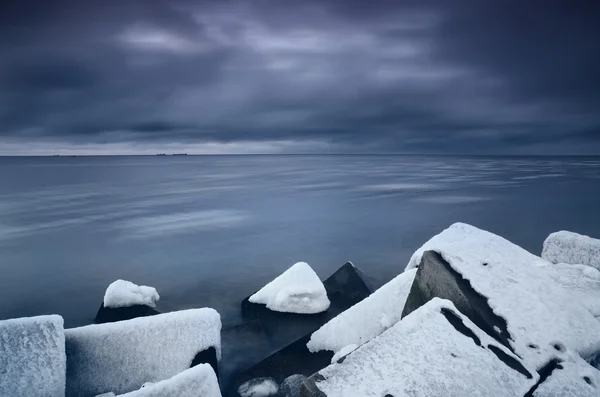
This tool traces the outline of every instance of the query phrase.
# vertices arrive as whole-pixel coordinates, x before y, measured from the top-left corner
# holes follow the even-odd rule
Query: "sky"
[[[202,1],[180,0],[5,0],[0,3],[0,155],[46,154],[261,153],[428,153],[576,155],[600,155],[600,2],[595,0],[294,0]]]

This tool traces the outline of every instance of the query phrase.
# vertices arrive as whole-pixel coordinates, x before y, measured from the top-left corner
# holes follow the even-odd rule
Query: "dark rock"
[[[354,266],[349,262],[340,267],[337,271],[324,281],[324,285],[331,303],[329,308],[324,312],[316,314],[305,314],[285,313],[273,311],[262,304],[256,304],[249,301],[249,296],[241,302],[242,316],[247,320],[260,320],[272,345],[276,349],[286,346],[292,341],[311,333],[339,314],[368,296],[372,292],[364,280],[364,275]]]
[[[284,380],[280,385],[276,397],[308,397],[311,395],[307,395],[305,390],[312,386],[309,380],[306,376],[297,374],[289,377]]]
[[[220,375],[219,378],[222,387],[226,387],[230,382],[233,375],[240,372],[268,356],[273,352],[263,326],[260,321],[255,320],[250,322],[223,328],[221,332],[222,358],[219,364]]]
[[[323,282],[330,300],[334,300],[340,302],[344,301],[350,306],[354,305],[370,295],[373,291],[368,285],[366,276],[350,262],[347,262]]]
[[[155,315],[161,313],[153,308],[145,305],[136,305],[127,307],[111,308],[106,308],[103,303],[102,303],[97,313],[95,320],[97,324],[129,320],[135,318]]]
[[[507,347],[512,350],[509,342],[510,336],[507,330],[507,324],[505,319],[496,315],[488,304],[487,298],[481,295],[473,289],[469,281],[456,271],[436,251],[426,251],[423,255],[402,314],[403,318],[435,297],[451,300],[459,311],[465,315],[481,329]],[[501,332],[496,332],[495,328]]]
[[[216,351],[215,347],[209,347],[209,348],[196,354],[194,358],[191,363],[190,368],[200,364],[210,364],[218,378],[219,378],[219,368]]]
[[[229,395],[234,395],[230,391],[236,391],[238,386],[249,380],[256,378],[269,377],[273,378],[275,382],[279,383],[283,382],[286,378],[292,375],[301,375],[308,376],[329,365],[333,356],[332,352],[323,351],[315,353],[311,353],[306,346],[312,335],[308,334],[289,345],[266,358],[257,364],[236,376],[229,390]]]

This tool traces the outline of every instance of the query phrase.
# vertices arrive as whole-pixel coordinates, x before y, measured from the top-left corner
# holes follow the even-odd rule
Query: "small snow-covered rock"
[[[519,355],[527,364],[539,369],[552,360],[560,350],[566,347],[580,354],[583,358],[592,360],[600,351],[600,322],[568,291],[558,284],[542,269],[550,263],[496,235],[469,225],[459,223],[453,225],[428,241],[412,258],[409,267],[419,266],[403,315],[407,314],[421,306],[431,298],[438,297],[452,300],[459,310]]]
[[[547,379],[540,383],[533,393],[533,397],[598,397],[600,394],[600,372],[582,359],[575,352],[565,351],[556,362],[552,364],[551,372]]]
[[[400,320],[405,303],[408,296],[416,273],[416,269],[411,269],[401,274],[377,290],[371,295],[335,317],[312,334],[310,341],[307,346],[311,352],[326,350],[336,352],[348,345],[360,345],[380,334]]]
[[[154,308],[160,297],[155,288],[147,286],[140,286],[128,281],[119,279],[109,285],[105,293],[104,300],[104,307],[109,308],[114,308],[127,307],[137,305],[146,305]]]
[[[111,391],[120,394],[139,389],[145,382],[156,382],[167,379],[189,368],[198,356],[205,356],[210,350],[216,368],[216,359],[220,358],[220,339],[221,323],[219,314],[212,308],[186,310],[112,323],[93,325],[66,330],[67,374],[67,397],[94,395]]]
[[[333,363],[310,378],[320,392],[328,397],[367,396],[383,396],[390,395],[396,397],[428,396],[460,397],[469,396],[511,397],[524,395],[536,382],[539,376],[534,369],[524,366],[518,357],[477,327],[454,307],[451,302],[439,299],[434,299],[386,331],[349,354],[342,363]]]
[[[554,263],[580,264],[590,266],[600,270],[600,239],[596,239],[591,237],[567,231],[561,231],[550,234],[545,240],[543,245],[542,258]]]
[[[117,396],[119,397],[221,397],[218,381],[213,368],[207,364],[201,364],[177,374],[171,378],[155,383],[149,383],[141,389]]]
[[[265,397],[272,396],[276,395],[278,390],[278,386],[276,382],[271,378],[257,378],[246,382],[239,386],[238,390],[238,394],[242,397]]]
[[[281,312],[286,312],[304,314],[310,314],[319,313],[327,310],[330,304],[325,288],[318,276],[308,264],[303,262],[298,262],[250,297],[249,299],[250,303],[264,304],[271,310]]]
[[[13,319],[0,321],[0,396],[13,397],[45,397],[64,396],[65,392],[66,359],[65,352],[65,340],[62,317],[55,315]]]

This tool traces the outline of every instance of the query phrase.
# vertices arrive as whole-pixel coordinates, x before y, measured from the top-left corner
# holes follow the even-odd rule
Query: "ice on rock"
[[[331,360],[331,363],[337,362],[339,359],[347,355],[358,348],[358,345],[354,344],[352,344],[342,348],[336,353],[334,355]]]
[[[62,317],[55,315],[22,318],[0,321],[0,396],[13,397],[44,397],[65,396],[65,377],[66,369],[65,340]]]
[[[522,396],[535,384],[539,377],[533,368],[526,368],[514,354],[477,327],[448,301],[435,298],[380,335],[356,349],[340,363],[335,363],[320,371],[310,379],[316,383],[316,387],[328,397],[380,397],[388,395],[396,397],[431,396],[457,397],[472,396],[507,397]]]
[[[202,364],[186,370],[176,375],[169,379],[154,383],[149,384],[141,389],[117,396],[120,397],[221,397],[218,381],[213,368],[207,364]]]
[[[158,382],[169,378],[189,368],[198,353],[215,349],[216,357],[220,358],[220,337],[221,323],[219,314],[211,308],[201,308],[174,312],[113,323],[86,326],[65,330],[67,359],[67,397],[95,395],[111,391],[120,394],[139,389],[145,382]]]
[[[256,378],[244,383],[238,387],[238,394],[242,397],[264,397],[273,396],[277,394],[278,390],[278,386],[276,382],[271,378]]]
[[[249,298],[250,303],[265,304],[267,308],[274,311],[304,314],[310,314],[319,313],[327,310],[330,304],[325,288],[318,276],[308,264],[303,262],[300,262],[295,264],[287,270]]]
[[[327,350],[336,352],[348,345],[360,345],[380,334],[400,320],[404,306],[416,273],[416,269],[412,269],[402,273],[377,290],[371,295],[340,314],[313,333],[307,347],[312,352]]]
[[[104,296],[104,307],[109,308],[127,307],[137,305],[147,305],[145,306],[155,307],[157,302],[160,298],[155,288],[147,286],[139,286],[129,281],[119,279],[109,285]]]
[[[527,364],[539,369],[556,356],[556,342],[577,352],[585,359],[592,359],[600,350],[600,322],[567,290],[557,283],[544,269],[551,264],[499,236],[466,224],[457,223],[431,239],[413,255],[408,267],[429,266],[429,277],[438,277],[444,272],[454,277],[446,282],[463,284],[462,288],[468,288],[478,295],[476,306],[465,300],[463,292],[453,297],[444,295],[454,294],[438,281],[428,286],[421,293],[452,299],[462,312],[468,315],[468,311],[476,311],[480,321],[483,309],[497,320],[495,324],[487,324],[490,329],[495,325],[499,327],[492,330],[498,339],[509,345]],[[422,275],[418,271],[405,311],[413,304],[412,295],[426,275]],[[436,260],[434,255],[427,255],[427,262],[420,263],[426,250],[439,254]]]
[[[580,264],[590,266],[600,270],[600,239],[591,238],[591,237],[567,231],[559,231],[549,235],[543,245],[542,258],[554,263]]]
[[[547,379],[540,383],[533,393],[532,397],[598,397],[600,394],[600,372],[582,359],[575,353],[567,351],[560,356],[560,360],[551,368],[551,372]]]

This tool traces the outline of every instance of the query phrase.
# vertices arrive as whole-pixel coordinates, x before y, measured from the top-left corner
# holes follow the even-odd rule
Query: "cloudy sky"
[[[0,154],[103,153],[107,154],[173,152],[204,153],[453,153],[534,154],[600,154],[600,2],[593,0],[414,0],[249,0],[245,1],[137,0],[19,0],[0,1]]]

